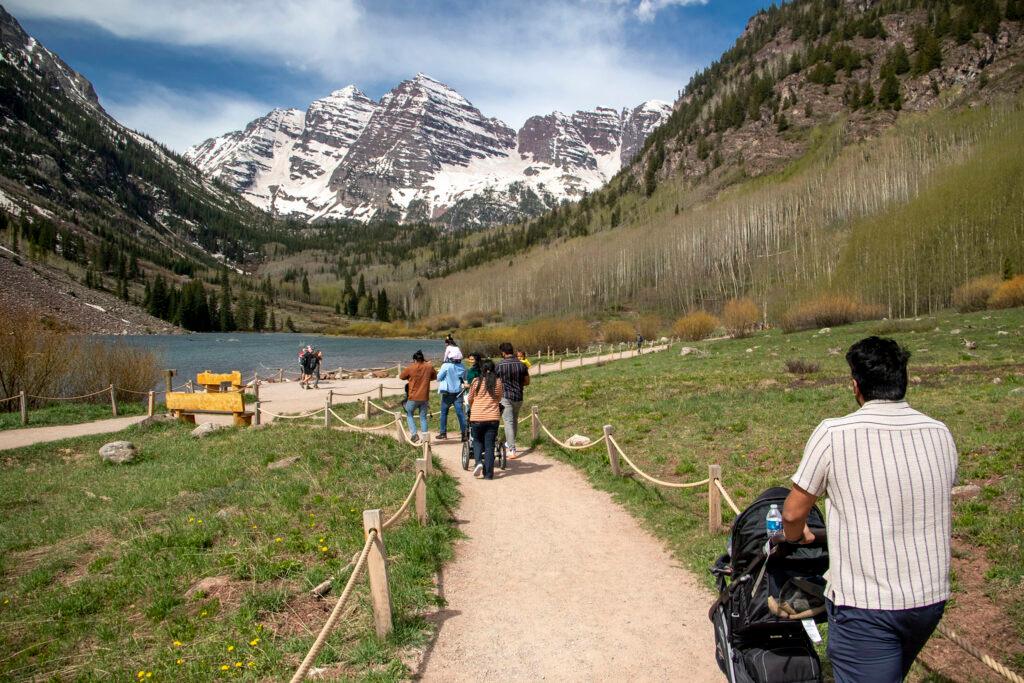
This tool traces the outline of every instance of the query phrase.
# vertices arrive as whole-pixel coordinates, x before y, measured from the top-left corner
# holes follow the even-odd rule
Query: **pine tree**
[[[363,274],[360,274],[358,282],[358,287],[356,293],[358,299],[362,299],[366,294],[366,288],[364,276]]]
[[[218,326],[220,331],[225,332],[229,332],[236,329],[234,317],[232,312],[230,284],[227,268],[222,266],[220,277],[220,282],[221,292],[219,310],[219,317]]]
[[[926,26],[921,26],[915,36],[915,47],[916,51],[913,67],[913,74],[917,76],[925,74],[942,65],[942,58],[941,43],[931,30]]]
[[[310,287],[307,275],[306,273],[303,273],[302,282],[301,286],[304,297],[308,300],[310,296]]]
[[[1010,21],[1024,21],[1024,0],[1007,0],[1006,15],[1006,19]]]
[[[900,110],[902,106],[902,99],[899,82],[893,73],[889,73],[884,79],[878,95],[878,102],[883,109]]]
[[[875,93],[870,81],[867,81],[861,91],[861,97],[860,106],[864,108],[872,106],[875,101]]]
[[[271,331],[277,331],[277,324],[275,311],[271,309],[270,314],[270,323],[269,323]]]
[[[285,322],[285,328],[289,331],[294,333],[298,331],[292,320],[290,316],[288,316]]]
[[[336,315],[340,315],[341,311],[341,305],[339,301],[336,301],[334,305],[334,311]]]
[[[264,330],[266,326],[266,305],[264,300],[261,296],[256,302],[253,314],[253,321],[252,328],[254,332],[260,332]]]
[[[235,315],[235,319],[236,329],[245,330],[251,329],[252,321],[252,308],[251,301],[247,292],[243,289],[239,297]]]
[[[911,67],[909,57],[905,47],[902,43],[897,43],[896,47],[891,50],[887,58],[886,67],[892,70],[894,74],[901,75],[909,72]]]
[[[384,322],[390,322],[390,317],[389,304],[386,291],[382,289],[379,293],[377,299],[376,306],[377,320]]]

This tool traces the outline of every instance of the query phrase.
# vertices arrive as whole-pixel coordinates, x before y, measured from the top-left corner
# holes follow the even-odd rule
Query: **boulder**
[[[116,441],[107,443],[99,449],[99,455],[103,461],[115,464],[123,464],[132,462],[138,454],[138,449],[133,443],[126,441]]]
[[[818,334],[829,334],[832,330],[828,327],[826,327],[819,330]]]
[[[967,484],[969,485],[954,486],[951,491],[952,497],[956,500],[969,500],[978,497],[981,493],[981,487],[976,484]]]
[[[1001,385],[1003,380],[1000,377],[996,377],[992,379],[992,384],[997,385]]]
[[[571,446],[584,446],[588,445],[592,442],[588,437],[578,434],[574,434],[567,439],[566,443]]]
[[[699,350],[693,347],[683,346],[680,351],[680,356],[686,356],[692,354],[698,354]]]
[[[1020,395],[1024,395],[1024,387],[1018,387],[1013,389],[1008,393],[1011,395],[1016,396]]]
[[[921,384],[923,380],[920,376],[914,376],[910,377],[910,382],[913,384],[918,385],[916,384]]]
[[[225,425],[214,423],[205,423],[198,426],[191,431],[191,436],[198,438],[203,438],[214,432],[229,428]]]
[[[151,416],[147,417],[139,422],[138,426],[143,428],[158,424],[162,424],[175,422],[176,418],[172,415],[168,413],[159,413]]]
[[[267,469],[270,470],[282,469],[291,466],[299,460],[301,456],[297,455],[293,456],[290,456],[267,464]]]

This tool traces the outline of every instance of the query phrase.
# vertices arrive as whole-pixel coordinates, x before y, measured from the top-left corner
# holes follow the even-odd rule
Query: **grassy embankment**
[[[0,653],[0,679],[14,679],[143,678],[279,680],[288,678],[307,650],[349,574],[340,571],[363,545],[362,512],[367,507],[395,511],[413,483],[415,451],[388,439],[277,424],[258,431],[230,430],[195,441],[183,426],[172,424],[130,429],[122,435],[139,446],[142,454],[134,464],[114,467],[100,462],[96,451],[111,435],[89,437],[4,452],[0,461]],[[316,664],[340,679],[398,680],[409,675],[398,654],[427,640],[429,629],[421,614],[436,603],[433,575],[450,553],[456,533],[449,516],[458,496],[453,480],[440,472],[429,481],[430,524],[424,529],[409,520],[386,533],[396,633],[383,642],[374,635],[365,577],[359,582],[353,608],[345,613]],[[309,588],[334,575],[332,599],[318,603],[308,596]],[[268,471],[269,462],[301,453],[297,464]],[[205,590],[197,590],[199,580],[220,577]]]
[[[679,482],[705,478],[708,464],[722,464],[724,484],[741,508],[768,486],[785,485],[798,463],[806,440],[820,420],[855,410],[843,354],[852,342],[874,332],[896,337],[912,351],[908,400],[916,407],[950,425],[960,453],[960,481],[981,485],[981,496],[956,504],[954,526],[954,600],[948,617],[964,636],[1024,672],[1024,557],[1020,536],[1024,519],[1024,385],[1024,309],[961,314],[949,313],[913,321],[859,323],[829,331],[788,334],[772,331],[744,339],[690,343],[704,353],[682,357],[675,351],[537,378],[529,389],[526,404],[541,405],[542,420],[561,438],[577,432],[596,438],[604,424],[612,424],[621,447],[651,474]],[[569,453],[545,442],[544,450],[582,469],[594,485],[608,492],[644,521],[696,573],[710,582],[707,567],[724,548],[724,538],[707,534],[706,493],[701,489],[678,492],[655,489],[632,478],[612,478],[603,448]],[[803,376],[786,372],[786,360],[804,360],[821,368]],[[969,351],[962,340],[975,341],[977,348]]]

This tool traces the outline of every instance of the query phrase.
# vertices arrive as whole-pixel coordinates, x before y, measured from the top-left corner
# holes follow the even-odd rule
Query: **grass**
[[[724,484],[741,508],[768,486],[787,484],[799,461],[806,439],[822,419],[855,411],[843,354],[855,340],[873,333],[878,321],[831,329],[827,334],[762,332],[745,339],[689,343],[707,353],[683,356],[670,352],[536,378],[527,391],[525,406],[540,405],[542,419],[557,436],[580,433],[596,439],[604,424],[613,424],[617,441],[648,473],[681,482],[706,478],[709,464],[722,464]],[[983,488],[980,498],[955,504],[955,551],[983,573],[983,595],[965,593],[966,577],[954,576],[955,603],[1006,625],[1005,640],[976,643],[1000,655],[1019,670],[1024,670],[1024,555],[1019,534],[1024,525],[1024,398],[1009,392],[1024,386],[1024,309],[963,314],[951,313],[904,323],[895,337],[911,349],[909,402],[950,425],[960,452],[960,483],[977,483]],[[707,503],[704,488],[680,492],[655,489],[633,478],[612,478],[603,449],[569,453],[547,443],[545,450],[583,470],[595,486],[608,492],[645,522],[691,569],[710,583],[707,567],[723,549],[724,538],[707,533]],[[796,356],[821,367],[798,378],[786,373],[785,360]],[[965,348],[964,338],[977,343],[975,351]]]
[[[96,452],[110,435],[82,438],[3,452],[0,462],[0,653],[0,679],[126,679],[144,678],[280,680],[290,676],[325,620],[330,606],[307,597],[309,589],[333,574],[335,597],[349,576],[340,571],[363,545],[362,510],[379,507],[393,513],[416,478],[412,460],[419,452],[386,439],[298,426],[273,426],[259,430],[225,430],[200,441],[190,437],[185,426],[170,424],[130,429],[122,434],[142,449],[138,461],[127,466],[101,464]],[[408,521],[386,533],[395,621],[395,634],[383,641],[374,635],[365,578],[358,583],[353,610],[345,613],[316,663],[340,679],[398,680],[409,677],[398,653],[425,642],[431,630],[422,615],[438,603],[433,584],[435,572],[450,555],[456,532],[450,517],[458,496],[454,480],[440,472],[429,481],[430,524],[424,528]],[[269,471],[266,464],[290,455],[302,455],[297,464]],[[215,585],[196,591],[198,581],[219,576]]]
[[[28,414],[29,424],[24,427],[34,427],[76,424],[111,418],[113,417],[109,403],[60,402],[40,408],[30,408]],[[142,415],[146,413],[147,407],[145,403],[118,401],[118,415],[122,417]],[[0,430],[17,429],[22,428],[20,413],[17,409],[13,412],[0,413]],[[16,407],[18,402],[13,402]]]

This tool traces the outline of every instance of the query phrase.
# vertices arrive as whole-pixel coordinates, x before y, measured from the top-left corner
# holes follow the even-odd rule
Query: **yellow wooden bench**
[[[205,387],[207,392],[221,392],[222,385],[226,383],[231,384],[232,390],[239,391],[242,387],[242,379],[240,371],[235,371],[228,373],[213,373],[208,370],[197,374],[197,379],[196,384]]]
[[[244,396],[240,391],[197,393],[171,392],[166,395],[166,406],[180,421],[195,423],[195,413],[222,414],[233,414],[233,423],[237,426],[246,426],[251,424],[253,413],[245,411]]]

